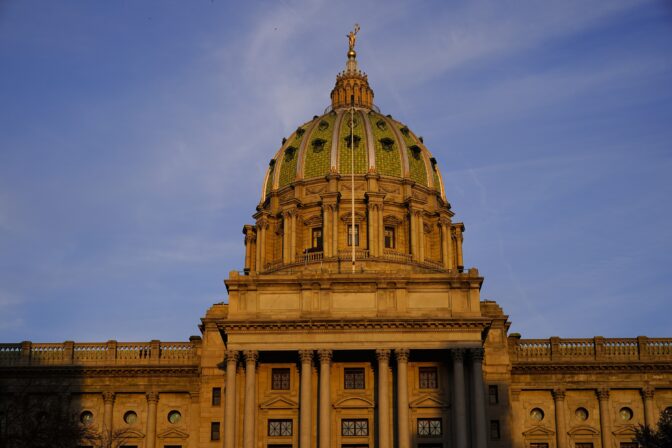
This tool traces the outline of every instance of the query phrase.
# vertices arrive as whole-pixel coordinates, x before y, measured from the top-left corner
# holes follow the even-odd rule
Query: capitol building
[[[243,271],[232,271],[225,281],[229,301],[211,305],[198,325],[202,336],[179,342],[28,342],[0,344],[0,431],[9,431],[7,403],[24,387],[41,402],[55,402],[96,434],[111,434],[123,429],[125,448],[346,448],[634,448],[633,431],[641,424],[655,425],[661,412],[672,407],[672,338],[524,339],[508,332],[510,320],[500,304],[480,298],[482,273],[463,264],[464,225],[452,210],[437,160],[410,127],[374,105],[374,94],[366,74],[359,68],[353,31],[344,71],[337,74],[328,109],[297,126],[270,159],[251,222],[242,227],[245,253]]]

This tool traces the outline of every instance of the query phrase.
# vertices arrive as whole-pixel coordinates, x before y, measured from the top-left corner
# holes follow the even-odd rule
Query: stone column
[[[282,259],[285,264],[289,263],[290,243],[291,225],[289,212],[285,211],[282,216],[283,218],[283,228],[282,251]]]
[[[103,430],[108,439],[111,435],[113,427],[113,406],[115,398],[115,394],[112,392],[104,392],[103,395],[104,406],[103,423]]]
[[[311,398],[312,394],[312,368],[313,350],[300,350],[299,355],[301,363],[300,384],[300,403],[299,416],[300,420],[299,425],[300,432],[299,439],[299,444],[300,448],[311,448],[311,438],[312,418],[311,416],[312,402]]]
[[[554,400],[556,423],[556,428],[557,448],[567,448],[567,431],[566,426],[565,403],[565,389],[556,389],[551,392]]]
[[[226,353],[226,369],[225,410],[224,433],[224,448],[234,448],[235,442],[236,399],[236,372],[239,352],[234,350],[228,350]]]
[[[383,214],[383,203],[378,207],[377,218],[378,233],[379,249],[379,255],[384,255],[385,250],[384,233],[385,230]],[[395,245],[399,243],[396,240]],[[397,235],[394,237],[398,239]]]
[[[146,443],[145,446],[147,448],[154,448],[156,439],[157,408],[157,404],[159,399],[159,394],[155,392],[148,392],[146,396],[148,407]]]
[[[332,214],[333,225],[332,228],[332,239],[333,237],[332,254],[334,256],[338,256],[338,238],[339,230],[338,209],[335,205]]]
[[[319,382],[320,392],[319,410],[320,408],[319,427],[319,448],[330,448],[331,430],[330,426],[331,420],[330,376],[331,362],[333,352],[330,350],[319,350],[318,352],[320,363],[320,378]]]
[[[331,206],[325,205],[323,209],[323,249],[325,258],[332,256],[332,251],[331,249],[332,245],[331,222]]]
[[[378,416],[379,448],[390,448],[390,413],[389,390],[389,368],[390,350],[382,349],[377,349],[376,354],[378,362]]]
[[[485,403],[484,384],[482,366],[484,351],[482,348],[471,349],[472,369],[472,382],[474,390],[474,404],[473,408],[474,416],[474,444],[475,448],[487,448],[487,431],[486,420]]]
[[[463,363],[464,349],[453,349],[451,353],[453,364],[453,374],[454,404],[453,408],[455,425],[456,441],[455,448],[467,448],[467,422],[465,394],[464,368]]]
[[[462,229],[459,225],[455,228],[456,238],[457,263],[458,270],[462,270],[464,265],[463,259],[462,244],[463,240]]]
[[[245,350],[244,355],[246,365],[245,374],[245,388],[244,413],[243,444],[244,448],[254,448],[255,444],[255,433],[256,423],[255,419],[256,403],[256,399],[255,395],[256,389],[256,363],[258,359],[258,352],[253,350]]]
[[[296,258],[296,239],[297,233],[296,228],[297,218],[296,212],[292,212],[290,216],[291,226],[290,244],[290,248],[289,261],[294,262]]]
[[[424,219],[421,211],[418,215],[418,221],[417,225],[418,231],[419,258],[419,261],[424,261],[425,256],[424,252],[425,250],[424,223]]]
[[[260,256],[258,266],[258,271],[263,271],[266,260],[266,236],[267,222],[263,221],[261,224],[261,234],[260,241],[257,242],[260,247]]]
[[[367,237],[370,254],[370,256],[377,256],[377,246],[373,231],[374,225],[375,213],[373,205],[369,203],[367,207],[368,216],[367,219]]]
[[[188,445],[192,448],[195,448],[199,446],[200,432],[200,391],[192,391],[190,393],[191,405],[190,409],[191,409],[189,422],[189,426],[191,434]]]
[[[262,270],[261,267],[262,266],[261,261],[261,228],[259,224],[257,226],[257,231],[256,233],[257,237],[257,241],[255,247],[256,256],[255,258],[256,262],[255,265],[255,270],[258,272]]]
[[[653,387],[647,386],[640,391],[643,400],[645,415],[645,426],[656,427],[657,421],[654,409],[654,400],[655,390]]]
[[[397,364],[397,408],[398,422],[397,426],[398,432],[398,448],[409,448],[410,444],[409,417],[408,377],[408,367],[409,349],[396,349],[395,352]]]
[[[609,389],[598,389],[596,392],[598,398],[599,404],[600,424],[601,442],[603,448],[611,448],[611,424],[609,408],[610,404],[609,397]]]

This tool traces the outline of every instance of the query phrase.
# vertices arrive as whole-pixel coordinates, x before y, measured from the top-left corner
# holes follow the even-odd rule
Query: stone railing
[[[509,351],[512,362],[542,362],[565,361],[599,361],[604,362],[672,360],[672,338],[650,338],[642,336],[635,338],[610,338],[598,337],[587,339],[563,339],[556,337],[545,339],[522,339],[517,335],[510,335],[509,340]]]
[[[201,337],[192,337],[189,342],[164,342],[157,340],[136,343],[120,342],[113,340],[103,343],[79,343],[68,341],[61,343],[35,343],[28,341],[16,344],[0,344],[0,366],[69,365],[197,365],[199,361],[201,342]]]

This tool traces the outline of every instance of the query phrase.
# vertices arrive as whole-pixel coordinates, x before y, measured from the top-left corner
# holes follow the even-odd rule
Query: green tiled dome
[[[384,177],[409,179],[418,184],[437,191],[445,198],[441,177],[435,160],[419,138],[402,123],[371,109],[356,108],[352,116],[349,108],[340,108],[315,117],[310,121],[298,127],[284,142],[269,165],[266,181],[263,190],[263,199],[273,191],[282,189],[300,180],[308,180],[326,177],[330,172],[346,175],[351,174],[352,154],[351,143],[354,139],[355,174],[362,175],[372,171]],[[354,125],[351,136],[351,117]]]

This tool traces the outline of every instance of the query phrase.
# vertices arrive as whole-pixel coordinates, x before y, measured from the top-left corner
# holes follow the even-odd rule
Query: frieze
[[[228,332],[237,331],[275,332],[280,331],[301,331],[312,330],[319,331],[342,330],[384,330],[407,329],[433,331],[440,330],[483,329],[490,321],[477,319],[464,321],[446,320],[433,320],[367,321],[290,321],[286,322],[270,321],[262,321],[252,322],[248,321],[232,322],[222,322],[218,323],[219,328]]]

